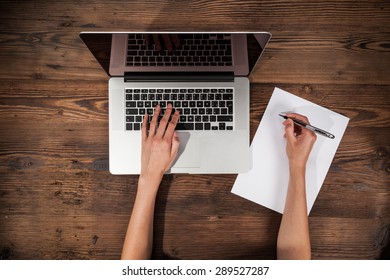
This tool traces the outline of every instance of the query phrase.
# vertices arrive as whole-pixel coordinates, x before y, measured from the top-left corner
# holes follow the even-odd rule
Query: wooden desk
[[[313,259],[366,259],[389,258],[390,220],[390,149],[389,145],[390,107],[389,91],[390,87],[390,3],[386,1],[335,1],[317,4],[307,0],[295,5],[280,1],[171,1],[131,1],[127,4],[96,0],[46,4],[50,1],[5,2],[0,3],[0,117],[0,259],[119,259],[136,189],[137,176],[113,176],[108,171],[108,140],[107,77],[77,35],[81,31],[142,31],[146,30],[205,31],[270,31],[274,35],[252,78],[251,107],[251,138],[255,132],[273,90],[277,86],[350,117],[350,123],[309,218]],[[281,215],[229,193],[236,175],[170,175],[164,177],[157,200],[153,257],[160,259],[275,259],[277,233]]]

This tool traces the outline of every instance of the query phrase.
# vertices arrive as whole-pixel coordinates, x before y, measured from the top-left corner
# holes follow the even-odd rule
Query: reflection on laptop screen
[[[184,71],[196,72],[209,71],[234,72],[236,76],[247,76],[253,69],[270,37],[269,33],[81,33],[80,36],[106,72],[111,76],[123,76],[125,72],[161,71],[165,72]]]

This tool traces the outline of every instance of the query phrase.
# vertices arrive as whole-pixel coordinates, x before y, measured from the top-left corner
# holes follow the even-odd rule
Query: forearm
[[[122,259],[149,259],[151,256],[153,241],[153,230],[154,210],[159,180],[155,180],[155,182],[149,180],[145,180],[140,176],[137,193],[126,235],[122,253]]]
[[[280,226],[277,244],[277,251],[278,259],[310,259],[311,255],[309,231],[308,223],[306,197],[305,174],[305,167],[290,167],[290,177],[284,212]]]

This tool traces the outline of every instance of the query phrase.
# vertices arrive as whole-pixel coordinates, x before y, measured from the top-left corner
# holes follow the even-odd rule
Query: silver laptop
[[[180,141],[180,146],[177,158],[168,173],[239,173],[248,171],[252,164],[249,135],[250,85],[248,77],[256,64],[272,35],[266,32],[244,33],[163,33],[150,32],[146,33],[122,32],[109,33],[103,32],[81,32],[80,36],[102,67],[110,77],[109,82],[109,165],[111,174],[139,174],[141,165],[141,123],[146,112],[151,117],[157,104],[164,109],[170,102],[174,109],[180,111],[180,120],[176,127]]]

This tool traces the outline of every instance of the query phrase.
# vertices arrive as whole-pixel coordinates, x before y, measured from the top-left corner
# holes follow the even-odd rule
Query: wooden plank
[[[195,26],[201,30],[226,30],[226,26],[233,24],[238,30],[257,30],[259,26],[269,29],[286,30],[280,22],[290,22],[286,27],[290,30],[299,30],[303,28],[317,29],[321,27],[327,27],[322,32],[329,30],[340,31],[342,26],[347,26],[354,30],[374,28],[381,27],[377,23],[389,24],[389,3],[385,1],[338,1],[329,1],[317,3],[303,1],[292,3],[284,1],[254,1],[250,0],[238,1],[190,1],[175,3],[168,1],[112,1],[108,2],[83,0],[76,3],[71,1],[57,2],[38,1],[18,3],[11,1],[2,4],[3,12],[1,16],[4,28],[13,32],[23,29],[34,30],[87,28],[100,30],[109,29],[128,30],[130,25],[133,30],[143,29],[147,26],[161,30],[175,30],[179,29],[190,30]],[[360,24],[364,18],[365,28]],[[24,23],[32,21],[33,25]],[[20,15],[25,15],[22,21]],[[171,11],[175,11],[174,18]],[[181,23],[178,27],[177,23]]]

